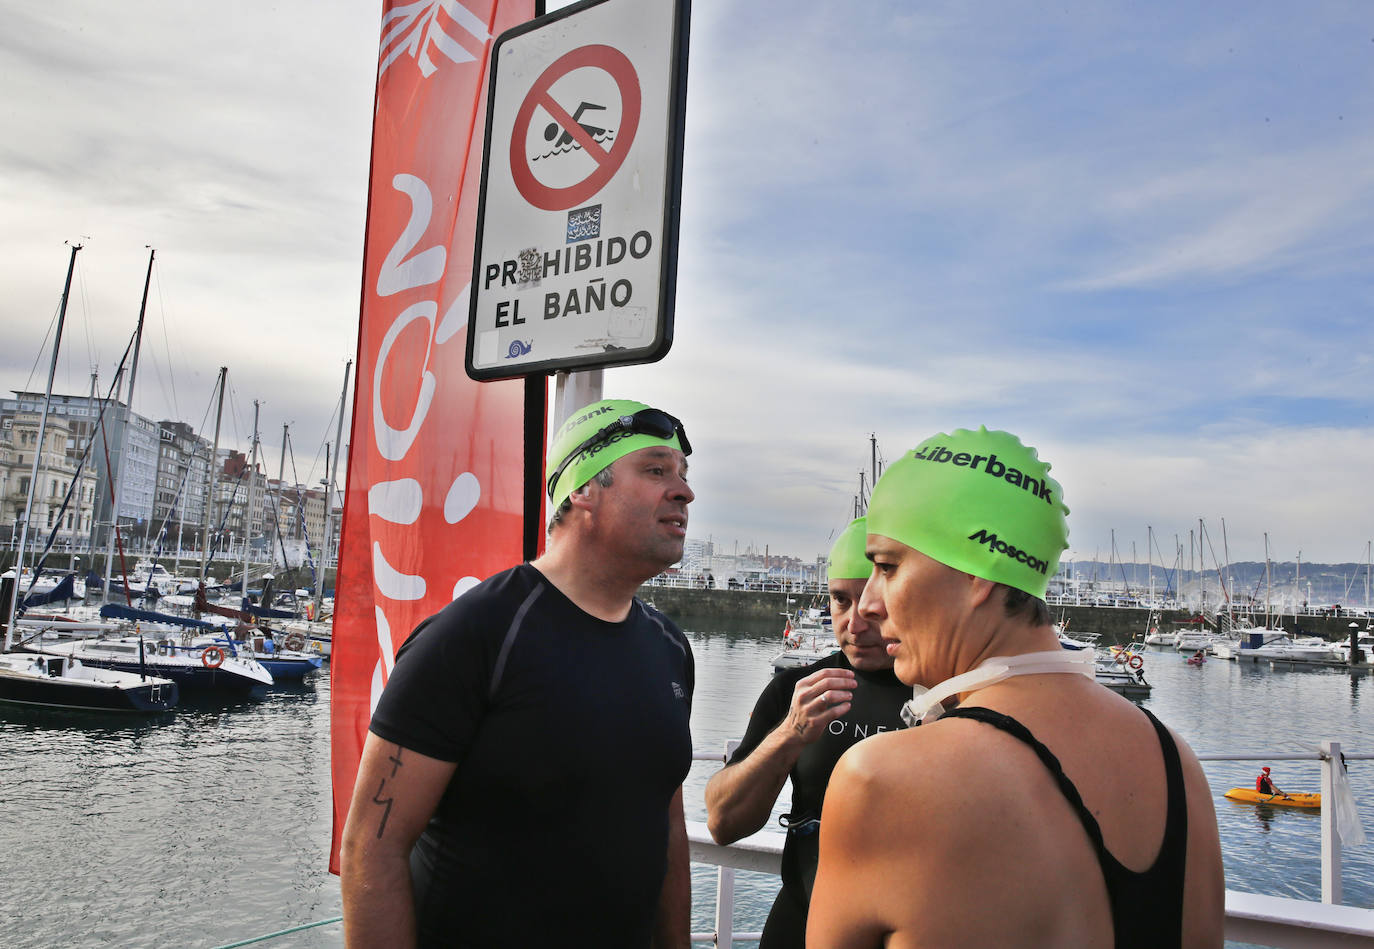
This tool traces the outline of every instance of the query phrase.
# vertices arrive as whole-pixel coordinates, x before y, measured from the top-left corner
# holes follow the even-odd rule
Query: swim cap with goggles
[[[690,455],[692,450],[681,421],[666,413],[631,400],[600,400],[577,410],[557,431],[546,461],[546,487],[553,509],[557,509],[569,495],[618,459],[641,448],[666,445]]]
[[[867,579],[872,571],[872,565],[866,556],[866,518],[861,517],[854,520],[840,533],[831,549],[829,556],[828,575],[829,579]]]
[[[1050,465],[1039,460],[1036,452],[1010,433],[980,428],[976,431],[962,429],[928,438],[888,468],[874,487],[866,517],[868,532],[896,540],[952,568],[1044,598],[1049,580],[1056,573],[1060,556],[1067,547],[1067,513],[1059,483],[1049,476]]]

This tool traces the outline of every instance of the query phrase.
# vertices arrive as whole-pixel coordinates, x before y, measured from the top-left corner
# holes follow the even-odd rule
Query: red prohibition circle
[[[636,133],[641,110],[641,91],[633,64],[621,51],[605,45],[588,45],[569,51],[546,68],[528,92],[515,118],[510,145],[510,165],[513,181],[522,195],[534,207],[548,211],[566,210],[586,202],[609,182],[624,161]],[[618,87],[621,98],[621,123],[611,149],[606,151],[548,94],[552,84],[576,68],[597,67],[609,74]],[[542,107],[583,149],[597,164],[596,169],[579,183],[563,188],[553,188],[540,183],[534,175],[526,155],[528,132],[536,107]]]

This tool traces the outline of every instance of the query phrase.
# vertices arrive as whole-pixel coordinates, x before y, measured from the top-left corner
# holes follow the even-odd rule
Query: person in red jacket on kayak
[[[1270,777],[1270,766],[1264,766],[1260,775],[1256,777],[1255,787],[1257,792],[1271,796],[1280,795],[1284,793],[1274,785]]]

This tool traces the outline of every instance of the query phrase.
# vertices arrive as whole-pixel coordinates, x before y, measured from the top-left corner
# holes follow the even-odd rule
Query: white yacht
[[[1294,662],[1332,662],[1336,657],[1331,644],[1317,637],[1305,637],[1297,639],[1284,635],[1266,640],[1263,644],[1252,648],[1241,648],[1236,658],[1258,662],[1264,660]]]

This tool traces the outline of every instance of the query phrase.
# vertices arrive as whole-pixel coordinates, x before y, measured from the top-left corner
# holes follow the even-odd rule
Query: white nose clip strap
[[[1091,678],[1095,676],[1095,657],[1091,650],[1067,650],[1061,649],[1010,656],[991,657],[972,670],[946,680],[927,690],[920,686],[914,686],[914,697],[904,705],[901,711],[901,718],[909,727],[937,719],[944,713],[943,700],[959,693],[973,691],[1019,675],[1050,673],[1080,673]]]

